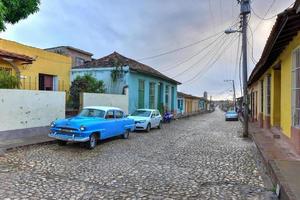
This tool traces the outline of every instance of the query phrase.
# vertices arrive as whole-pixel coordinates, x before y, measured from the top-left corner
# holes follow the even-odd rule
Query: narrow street
[[[87,150],[78,144],[72,144],[65,146],[59,146],[55,144],[48,144],[26,147],[7,153],[5,157],[0,157],[0,199],[125,199],[257,199],[271,199],[271,192],[266,190],[257,165],[258,153],[254,144],[251,140],[241,138],[241,122],[225,122],[223,112],[217,109],[214,113],[201,115],[175,121],[170,124],[165,124],[161,130],[153,130],[149,133],[142,132],[132,133],[129,140],[115,139],[102,142],[92,151]]]

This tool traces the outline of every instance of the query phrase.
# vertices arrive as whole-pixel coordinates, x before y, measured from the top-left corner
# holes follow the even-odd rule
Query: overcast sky
[[[150,59],[141,59],[151,56],[156,55],[191,44],[221,32],[238,21],[239,6],[236,0],[101,0],[41,0],[40,11],[15,25],[7,25],[7,31],[0,33],[0,37],[41,48],[63,45],[73,46],[93,53],[96,59],[116,51],[123,55],[140,61],[183,83],[179,88],[180,91],[195,95],[202,96],[205,90],[215,99],[224,98],[232,98],[231,85],[224,82],[224,79],[235,79],[239,96],[240,90],[239,86],[238,71],[236,67],[238,40],[238,34],[224,35],[219,34],[212,38],[171,54]],[[251,35],[249,31],[249,74],[254,66],[253,61],[258,61],[269,33],[276,18],[269,20],[261,20],[253,14],[250,19],[250,26],[254,36],[252,45]],[[252,7],[256,14],[263,17],[269,8],[266,18],[274,16],[292,4],[294,0],[252,0]],[[253,59],[250,59],[252,52],[253,45]]]

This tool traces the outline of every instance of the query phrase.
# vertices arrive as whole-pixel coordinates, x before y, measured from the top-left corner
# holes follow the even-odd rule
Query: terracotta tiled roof
[[[10,52],[3,50],[0,49],[0,58],[14,59],[18,60],[23,61],[26,63],[30,64],[36,59],[32,59],[34,58],[28,56],[15,53],[11,52]]]
[[[177,96],[180,97],[187,98],[200,99],[203,97],[199,97],[188,94],[181,92],[177,92]]]
[[[126,57],[116,52],[113,52],[113,53],[107,56],[103,57],[99,59],[93,60],[84,64],[80,66],[73,67],[73,69],[92,68],[100,68],[115,67],[115,63],[118,62],[124,66],[128,66],[130,70],[142,73],[163,79],[177,84],[181,84],[181,83],[171,78],[170,78],[156,70],[150,67],[135,60]]]
[[[79,52],[83,54],[85,54],[89,56],[93,56],[93,54],[89,52],[85,51],[81,49],[76,48],[71,46],[55,46],[57,47],[52,47],[44,49],[45,50],[52,50],[60,48],[64,48]]]
[[[265,46],[262,55],[260,59],[253,70],[249,78],[248,84],[250,85],[257,81],[269,68],[273,65],[276,60],[288,45],[299,32],[300,30],[300,13],[297,13],[297,4],[299,7],[300,0],[297,0],[293,8],[289,8],[284,11],[278,15],[275,23],[272,29]]]

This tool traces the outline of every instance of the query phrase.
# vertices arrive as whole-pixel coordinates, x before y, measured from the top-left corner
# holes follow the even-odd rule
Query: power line
[[[194,63],[187,68],[183,71],[178,74],[177,74],[174,76],[171,77],[174,78],[183,74],[191,69],[192,69],[200,63],[201,60],[210,55],[213,56],[209,59],[211,60],[216,56],[219,51],[223,46],[225,44],[226,40],[224,40],[220,43],[216,43],[218,44],[214,46],[213,49],[209,50],[204,56],[199,59]],[[208,64],[210,61],[207,62],[207,63]],[[212,55],[210,54],[215,53]]]
[[[266,17],[273,6],[275,4],[276,0],[273,0],[269,7],[262,18],[259,22],[256,26],[254,30],[253,29],[253,33],[256,32],[257,29],[260,25],[263,20],[262,19],[264,19]],[[252,11],[253,11],[253,10],[251,7]]]
[[[230,39],[230,41],[223,50],[221,46],[221,51],[219,55],[217,55],[217,56],[214,61],[213,58],[210,60],[213,60],[213,62],[209,64],[209,61],[207,64],[205,67],[206,68],[204,68],[197,73],[196,74],[196,75],[192,77],[192,78],[188,80],[183,82],[184,83],[189,83],[198,77],[199,79],[199,75],[204,75],[200,73],[204,72],[202,71],[208,69],[214,65],[221,57],[224,53],[225,49],[227,49],[232,42],[236,37],[233,37],[231,41]]]
[[[266,20],[266,21],[274,19],[276,16],[277,18],[277,14],[273,16],[268,18],[262,17],[261,17],[255,12],[253,8],[251,8],[252,13],[258,18],[262,20]]]
[[[174,78],[178,76],[183,74],[191,69],[195,66],[207,56],[213,51],[211,50],[215,50],[216,48],[216,46],[214,46],[213,49],[212,49],[205,54],[199,59],[194,63],[183,71],[182,71],[178,73],[171,77]],[[210,46],[214,43],[218,41],[217,39],[216,41],[215,41],[209,45],[207,46]],[[223,44],[225,41],[226,40],[223,40]],[[219,45],[219,43],[215,43],[218,45]],[[219,49],[218,47],[217,49]]]
[[[206,46],[202,49],[185,60],[183,61],[177,60],[179,61],[180,61],[180,62],[174,65],[168,65],[161,68],[168,67],[165,69],[160,70],[163,72],[164,72],[168,71],[172,69],[172,70],[185,63],[189,61],[196,56],[200,54],[204,50],[212,44],[221,37],[224,36],[224,33],[222,34],[216,39],[208,45]],[[239,22],[236,22],[230,26],[233,28],[238,25]]]
[[[217,46],[215,46],[211,49],[199,59],[194,63],[183,71],[180,72],[173,76],[171,77],[174,78],[183,74],[196,66],[196,65],[210,54],[212,53],[210,52],[216,51],[214,56],[219,52],[226,41],[227,40],[223,40],[220,47],[219,45],[218,47],[219,43],[217,43]],[[218,40],[216,40],[212,43],[210,44],[212,44]],[[237,24],[235,24],[231,27],[233,27]],[[219,39],[221,37],[220,35]],[[209,44],[208,46],[210,46]]]
[[[210,46],[216,42],[223,36],[225,35],[223,34],[221,35],[213,41],[204,47],[199,51],[194,54],[188,58],[180,62],[175,65],[172,65],[170,66],[166,69],[160,70],[163,72],[168,71],[172,69],[173,70],[185,63],[189,61],[195,57],[200,54]]]
[[[254,46],[254,38],[252,30],[250,26],[251,25],[248,26],[251,34],[251,38],[252,42],[251,45],[248,39],[247,40],[248,43],[251,48],[251,57],[250,57],[254,65],[256,65],[257,62],[255,58],[254,57],[254,52],[253,54],[254,48],[253,44]]]
[[[236,79],[238,69],[239,65],[240,46],[241,34],[239,34],[238,42],[237,47],[236,57],[235,68],[234,79]]]
[[[221,34],[222,33],[224,32],[222,31],[219,32],[214,34],[203,39],[192,43],[182,47],[178,48],[168,51],[155,55],[151,56],[138,59],[137,61],[147,60],[152,59],[166,55],[171,54],[184,49],[194,46],[205,41],[215,37]]]

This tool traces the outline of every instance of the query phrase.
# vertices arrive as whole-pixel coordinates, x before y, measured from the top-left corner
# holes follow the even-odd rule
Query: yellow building
[[[272,130],[276,129],[289,139],[300,152],[300,14],[299,10],[300,1],[297,0],[293,8],[290,8],[279,14],[268,39],[260,60],[255,67],[250,76],[249,81],[250,113],[253,121],[258,121],[261,128],[272,128]]]
[[[72,62],[70,57],[46,51],[42,49],[37,48],[21,44],[16,42],[3,39],[0,39],[0,69],[5,70],[20,78],[21,84],[20,89],[39,90],[45,90],[64,91],[69,90],[70,86],[70,74],[71,66]]]

